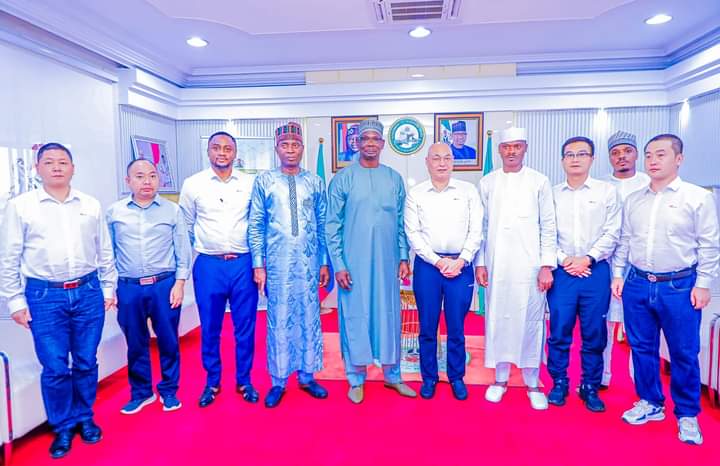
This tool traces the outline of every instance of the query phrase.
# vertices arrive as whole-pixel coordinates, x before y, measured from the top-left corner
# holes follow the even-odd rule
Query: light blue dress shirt
[[[139,278],[172,271],[176,272],[176,279],[189,279],[192,258],[191,246],[182,212],[177,204],[158,196],[146,207],[139,206],[131,196],[120,200],[111,205],[106,215],[116,259],[116,267],[120,277]]]

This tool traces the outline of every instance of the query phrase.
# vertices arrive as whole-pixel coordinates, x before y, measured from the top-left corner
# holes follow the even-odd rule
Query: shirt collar
[[[222,182],[223,182],[220,178],[211,167],[207,169],[208,170],[209,178],[215,180]],[[232,169],[230,177],[226,180],[224,182],[226,182],[232,179],[239,179],[237,170],[234,168]]]
[[[579,190],[584,188],[591,189],[595,186],[596,182],[596,180],[589,176],[588,176],[586,180],[584,182],[579,188],[575,189],[573,189],[568,183],[566,178],[566,180],[563,184],[562,186],[563,190]]]
[[[432,183],[432,180],[428,180],[428,184],[427,191],[430,192],[430,191],[435,192],[444,192],[451,189],[457,189],[457,185],[456,180],[451,177],[448,184],[445,189],[441,191],[437,191]]]
[[[683,182],[679,175],[674,180],[663,189],[663,191],[668,190],[668,189],[677,192],[680,188]],[[652,190],[650,182],[645,189],[645,193],[646,192],[657,194]]]
[[[38,197],[40,202],[49,200],[57,203],[61,203],[53,197],[41,186],[41,187],[37,189]],[[69,193],[67,197],[63,203],[67,203],[73,200],[80,200],[79,193],[71,187]]]
[[[146,208],[148,208],[153,205],[160,205],[160,197],[157,193],[149,205],[145,207],[143,207],[136,203],[133,198],[130,194],[125,200],[125,205],[129,207],[132,205],[134,205],[141,209]]]

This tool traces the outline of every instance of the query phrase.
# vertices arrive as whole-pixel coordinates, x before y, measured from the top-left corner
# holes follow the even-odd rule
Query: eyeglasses
[[[593,157],[591,153],[586,151],[581,151],[576,153],[572,152],[566,152],[563,154],[563,158],[567,158],[584,159],[589,157]]]

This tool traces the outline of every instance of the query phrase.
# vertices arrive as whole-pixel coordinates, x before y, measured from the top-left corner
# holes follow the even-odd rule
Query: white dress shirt
[[[614,185],[617,189],[623,203],[630,194],[638,190],[646,188],[650,184],[650,179],[648,175],[642,172],[636,172],[635,175],[629,178],[620,178],[616,177],[612,174],[608,175],[606,182],[607,181]]]
[[[656,194],[649,186],[645,189],[632,193],[625,202],[621,239],[613,260],[615,277],[622,278],[625,266],[628,262],[639,269],[650,272],[663,273],[681,270],[697,264],[697,278],[695,286],[703,288],[710,288],[712,280],[718,275],[720,256],[720,237],[716,207],[712,193],[700,187],[683,181],[678,177],[660,192]]]
[[[210,167],[190,177],[183,184],[179,200],[179,204],[183,212],[193,246],[198,253],[209,254],[244,253],[249,252],[247,237],[248,217],[252,190],[255,176],[235,170],[227,180],[223,182]]]
[[[437,253],[457,254],[469,264],[472,260],[482,243],[482,231],[483,211],[478,192],[472,183],[451,179],[447,187],[441,191],[437,191],[429,180],[423,182],[414,187],[408,192],[405,203],[404,224],[409,243],[417,255],[427,262],[434,265],[441,258]]]
[[[64,202],[59,202],[41,188],[23,194],[9,201],[0,233],[0,296],[8,299],[8,306],[11,313],[27,308],[23,283],[21,276],[55,282],[74,280],[97,270],[105,298],[109,299],[114,296],[117,279],[112,247],[107,225],[99,201],[73,188]]]
[[[612,184],[588,177],[582,185],[576,189],[571,188],[566,181],[553,187],[558,237],[558,263],[561,264],[569,256],[582,256],[589,255],[597,261],[605,260],[611,256],[619,240],[622,220],[622,205],[616,188]]]

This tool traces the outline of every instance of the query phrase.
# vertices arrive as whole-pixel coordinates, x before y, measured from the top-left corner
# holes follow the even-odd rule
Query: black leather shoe
[[[314,398],[320,399],[324,399],[328,397],[328,391],[314,380],[312,380],[306,384],[300,384],[299,388],[309,394]]]
[[[102,438],[102,431],[98,425],[91,419],[87,419],[89,420],[82,421],[78,424],[77,429],[83,442],[89,444],[93,444],[99,442]]]
[[[205,387],[201,395],[198,403],[199,407],[203,408],[208,406],[213,403],[216,397],[220,391],[220,387]]]
[[[265,399],[264,403],[266,408],[273,408],[278,406],[285,392],[284,387],[276,386],[272,386]]]
[[[451,386],[453,395],[457,400],[466,400],[468,396],[468,392],[463,380],[459,379],[451,382]]]
[[[434,380],[424,380],[421,386],[420,391],[420,396],[424,399],[430,399],[434,397],[437,382]]]
[[[587,409],[593,412],[604,412],[606,409],[604,402],[599,398],[597,389],[590,385],[583,385],[580,387],[579,396],[584,402]]]
[[[259,394],[250,383],[245,385],[236,385],[236,391],[241,394],[243,399],[247,402],[254,403],[258,402],[259,398]]]
[[[61,458],[67,455],[70,450],[72,445],[72,441],[75,434],[73,430],[68,429],[57,432],[53,441],[49,449],[51,457],[56,459]]]
[[[548,394],[548,403],[557,406],[564,406],[566,403],[566,399],[568,395],[569,389],[567,380],[556,380],[552,389]]]

